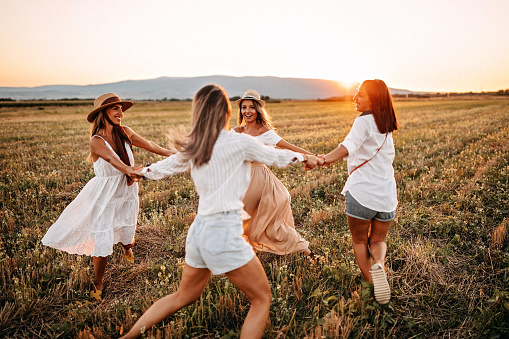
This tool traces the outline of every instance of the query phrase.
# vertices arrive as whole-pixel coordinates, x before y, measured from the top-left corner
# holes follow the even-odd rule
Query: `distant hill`
[[[215,83],[221,85],[228,93],[229,97],[240,96],[248,89],[255,89],[262,95],[277,99],[296,99],[300,100],[313,99],[325,99],[333,97],[339,97],[353,94],[354,89],[348,88],[340,82],[330,80],[297,78],[286,78],[267,76],[260,77],[250,76],[241,77],[225,76],[204,76],[202,77],[162,77],[144,80],[129,80],[112,83],[80,86],[76,85],[54,85],[34,87],[0,87],[0,98],[10,98],[16,100],[46,99],[51,100],[68,98],[87,99],[94,98],[106,92],[114,92],[124,99],[142,100],[149,99],[158,100],[165,99],[192,99],[197,91],[206,84]],[[407,90],[391,89],[391,93],[396,94],[415,93]]]

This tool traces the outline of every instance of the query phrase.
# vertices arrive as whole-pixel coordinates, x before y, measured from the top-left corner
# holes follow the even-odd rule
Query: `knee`
[[[268,287],[267,285],[266,291],[264,293],[264,301],[269,305],[271,304],[272,300],[272,292],[269,285]]]
[[[369,242],[370,243],[368,238],[354,238],[353,236],[352,241],[352,243],[355,245],[361,245],[368,246]]]
[[[355,232],[351,232],[352,240],[353,244],[358,245],[366,245],[366,247],[369,243],[370,239],[368,236],[368,233]]]
[[[269,285],[267,284],[262,290],[261,288],[260,298],[263,303],[266,304],[270,305],[270,304],[272,300],[272,293]]]
[[[249,298],[251,303],[256,303],[269,307],[272,301],[272,293],[269,285],[267,284],[268,285],[262,287],[258,290],[256,294],[250,296]]]

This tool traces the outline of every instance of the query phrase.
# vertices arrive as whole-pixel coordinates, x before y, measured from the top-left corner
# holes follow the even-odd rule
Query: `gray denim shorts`
[[[186,251],[185,262],[190,266],[196,268],[207,268],[215,275],[226,273],[247,264],[255,255],[251,245],[247,242],[243,236],[243,223],[241,217],[241,210],[225,212],[205,216],[197,215],[188,232],[186,239]]]
[[[376,220],[384,222],[393,220],[395,217],[395,211],[389,212],[378,212],[370,209],[361,205],[358,201],[354,199],[348,190],[345,194],[345,212],[347,215],[357,219],[366,220],[376,219]]]

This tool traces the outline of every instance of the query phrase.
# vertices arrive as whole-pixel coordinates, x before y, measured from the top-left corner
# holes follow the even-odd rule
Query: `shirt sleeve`
[[[349,133],[346,137],[342,143],[340,143],[338,147],[342,145],[348,150],[348,154],[350,155],[356,152],[363,143],[369,136],[369,131],[368,126],[363,119],[356,118]]]
[[[275,146],[278,142],[282,140],[282,139],[274,130],[270,130],[256,137],[256,139],[260,141],[266,145],[273,146]]]
[[[177,153],[167,158],[142,169],[142,173],[147,179],[157,180],[173,175],[184,172],[190,169],[190,165],[189,161],[183,161],[181,153]]]
[[[278,149],[265,145],[251,136],[245,134],[245,139],[242,143],[244,155],[246,161],[255,161],[263,163],[270,166],[283,167],[296,162],[301,162],[305,159],[302,154],[288,150]]]

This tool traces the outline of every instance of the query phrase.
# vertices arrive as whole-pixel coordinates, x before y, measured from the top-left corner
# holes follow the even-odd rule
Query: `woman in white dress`
[[[345,211],[352,236],[354,254],[364,279],[373,283],[375,299],[381,304],[387,304],[390,299],[390,288],[385,273],[385,259],[387,248],[385,239],[395,214],[398,202],[396,184],[392,165],[395,155],[395,151],[392,132],[399,129],[390,91],[383,80],[365,80],[359,87],[358,92],[354,97],[357,111],[362,113],[356,118],[350,131],[342,143],[334,150],[325,156],[326,163],[331,163],[347,157],[349,176],[342,192],[345,196]]]
[[[291,208],[291,197],[287,189],[265,164],[258,162],[251,162],[251,181],[243,200],[245,210],[251,217],[244,221],[244,234],[254,248],[259,251],[264,251],[282,255],[301,252],[310,256],[309,244],[295,229],[293,214]],[[266,145],[286,149],[308,155],[314,154],[289,143],[274,132],[270,117],[264,108],[265,102],[260,98],[260,94],[254,90],[249,90],[244,93],[243,97],[237,100],[239,111],[238,121],[240,125],[234,129],[236,132],[249,134]]]
[[[251,304],[242,328],[241,338],[262,338],[269,314],[272,296],[267,277],[263,268],[250,245],[242,236],[242,199],[250,179],[249,162],[257,161],[276,166],[281,167],[297,162],[305,162],[311,169],[323,163],[322,159],[297,153],[287,150],[278,150],[264,145],[249,135],[228,132],[231,113],[231,105],[225,91],[219,85],[207,85],[198,91],[193,101],[193,128],[187,140],[177,141],[178,153],[143,169],[137,170],[139,174],[151,179],[159,179],[182,172],[190,170],[199,198],[198,211],[195,219],[189,229],[186,239],[186,255],[180,285],[177,291],[158,300],[141,316],[124,338],[133,338],[182,308],[195,302],[200,296],[211,275],[225,274],[249,299]]]
[[[170,156],[173,152],[141,137],[128,127],[121,125],[124,112],[134,104],[130,101],[123,101],[114,93],[107,93],[98,97],[94,103],[94,110],[88,114],[87,120],[92,124],[91,131],[89,160],[93,161],[94,172],[96,176],[89,181],[75,199],[68,205],[59,218],[48,230],[42,240],[42,244],[73,254],[93,256],[94,268],[94,286],[89,295],[96,300],[102,300],[103,279],[109,255],[113,254],[113,245],[120,242],[123,247],[125,259],[134,263],[134,255],[132,251],[139,207],[137,182],[139,178],[135,173],[132,145],[140,147],[159,155]]]

